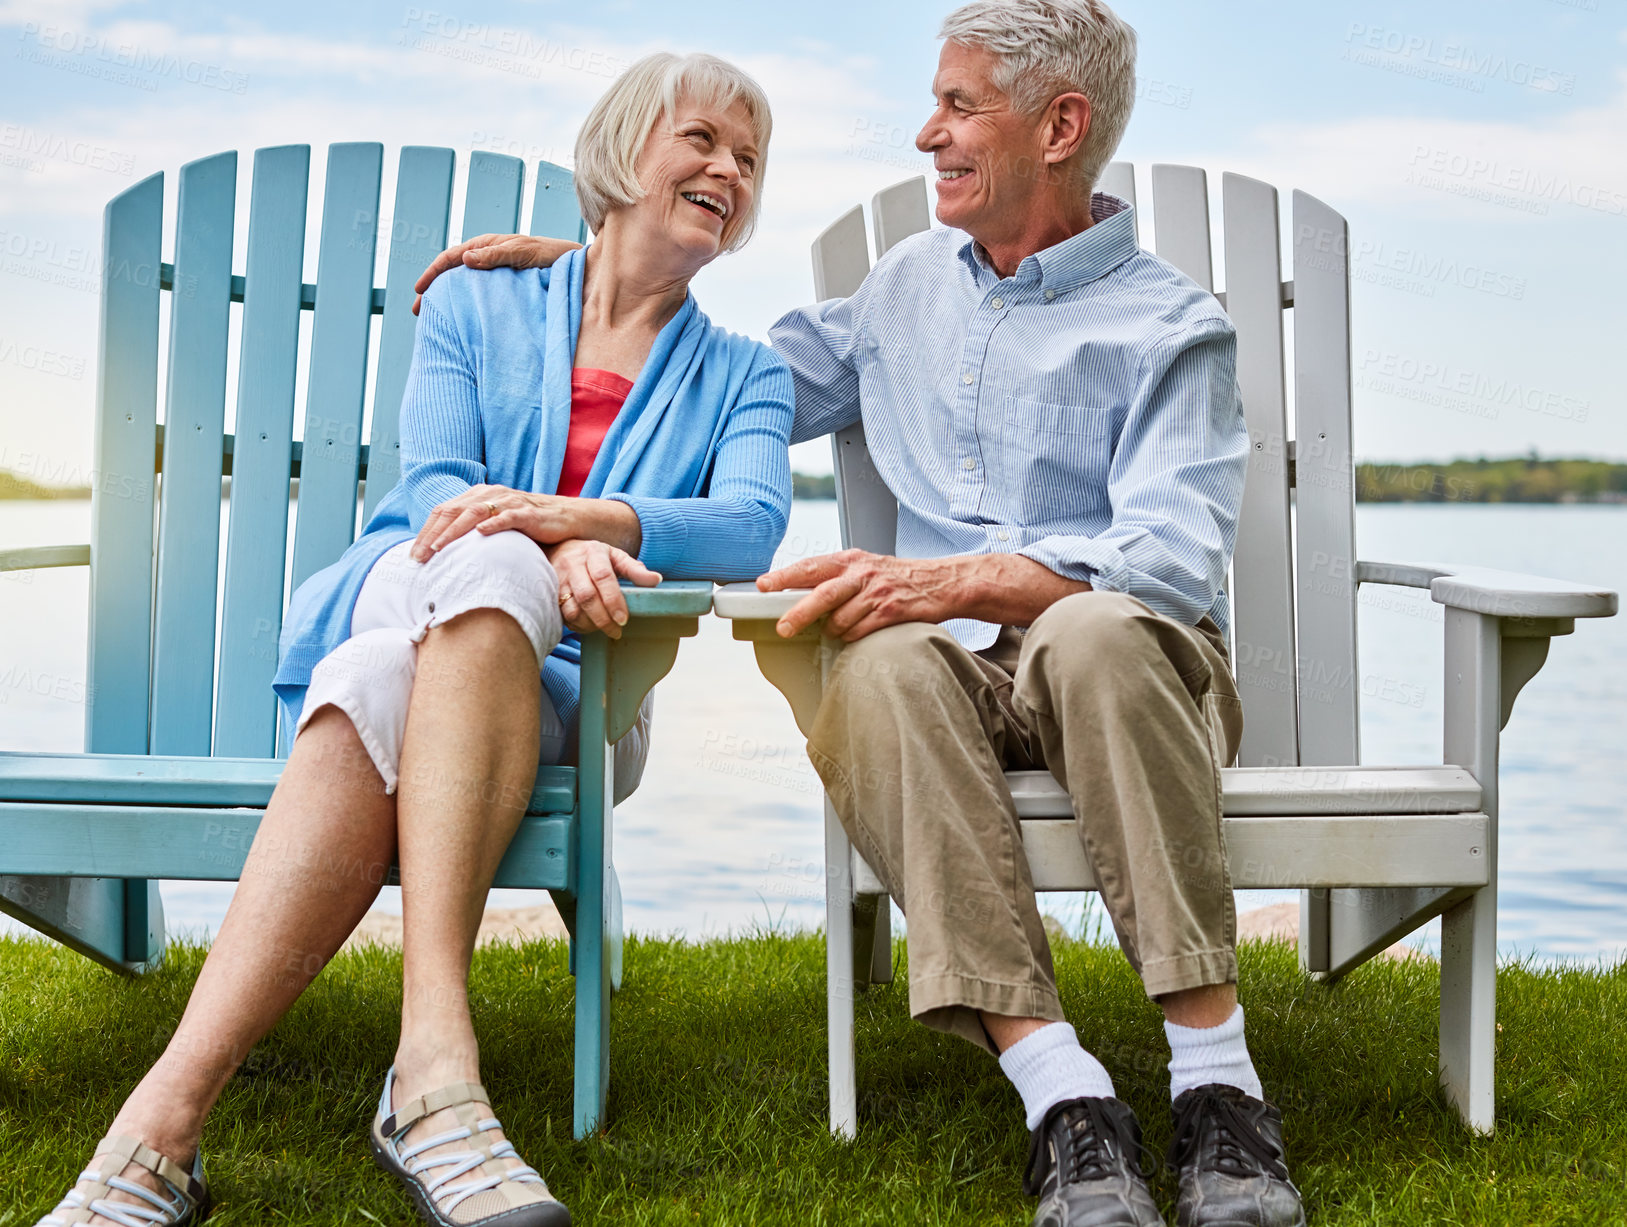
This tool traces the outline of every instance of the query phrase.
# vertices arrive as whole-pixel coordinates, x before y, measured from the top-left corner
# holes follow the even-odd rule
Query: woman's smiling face
[[[724,109],[700,104],[682,95],[673,114],[660,119],[647,138],[637,164],[637,176],[646,194],[627,209],[639,229],[658,232],[683,250],[698,269],[726,249],[751,215],[761,154],[756,145],[751,118],[743,102]]]

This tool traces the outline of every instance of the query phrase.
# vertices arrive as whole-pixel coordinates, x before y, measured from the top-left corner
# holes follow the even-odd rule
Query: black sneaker
[[[1032,1138],[1024,1191],[1041,1198],[1032,1227],[1163,1227],[1164,1220],[1155,1205],[1139,1167],[1143,1151],[1139,1125],[1130,1107],[1116,1098],[1069,1099],[1052,1107]]]
[[[1177,1227],[1306,1227],[1300,1193],[1289,1178],[1282,1137],[1282,1115],[1276,1107],[1229,1085],[1208,1084],[1186,1091],[1174,1101],[1175,1134],[1170,1149],[1170,1162],[1179,1175]]]

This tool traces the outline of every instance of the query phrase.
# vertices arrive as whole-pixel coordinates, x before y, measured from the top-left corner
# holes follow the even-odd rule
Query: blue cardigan
[[[400,419],[401,481],[380,502],[361,535],[337,562],[310,577],[294,594],[282,629],[279,668],[272,684],[282,706],[284,745],[289,745],[314,666],[349,636],[354,604],[370,568],[390,548],[417,535],[433,507],[483,482],[536,493],[557,491],[570,419],[571,376],[582,311],[584,253],[577,250],[546,270],[451,270],[437,279],[424,296]],[[713,325],[690,296],[656,338],[644,367],[604,440],[581,497],[615,499],[633,507],[642,527],[641,561],[667,578],[750,579],[767,569],[786,528],[791,489],[788,448],[793,392],[789,369],[768,347]],[[574,727],[579,673],[579,640],[568,634],[543,670],[544,686],[568,727]]]

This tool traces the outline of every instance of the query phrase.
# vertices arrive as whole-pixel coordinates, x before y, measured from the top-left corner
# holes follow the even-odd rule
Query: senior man
[[[1242,714],[1226,656],[1226,576],[1244,480],[1248,442],[1235,381],[1235,332],[1214,298],[1137,243],[1130,206],[1094,190],[1133,109],[1135,33],[1100,0],[975,0],[945,20],[933,111],[916,142],[935,159],[940,227],[904,240],[885,255],[853,296],[790,312],[770,334],[796,378],[795,440],[818,437],[862,419],[875,465],[899,504],[896,557],[852,551],[803,561],[760,578],[763,590],[813,588],[780,622],[786,636],[818,622],[846,641],[817,715],[808,748],[846,830],[908,917],[910,1011],[916,1019],[993,1051],[1022,1098],[1033,1138],[1027,1188],[1041,1197],[1035,1227],[1136,1227],[1163,1222],[1140,1171],[1140,1124],[1064,1018],[1005,769],[1048,768],[1068,792],[1119,943],[1166,1015],[1181,1225],[1303,1225],[1303,1208],[1285,1165],[1280,1112],[1263,1101],[1236,995],[1235,920],[1222,839],[1218,768],[1235,758]],[[445,253],[419,287],[447,264],[547,263],[561,248],[550,241],[489,236]]]

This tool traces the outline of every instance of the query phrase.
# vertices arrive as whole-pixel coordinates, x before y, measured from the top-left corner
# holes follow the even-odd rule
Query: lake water
[[[657,691],[655,738],[644,789],[618,809],[614,844],[630,928],[700,937],[760,926],[810,927],[821,922],[823,891],[821,793],[783,699],[759,676],[748,645],[731,640],[727,624],[708,617]],[[1627,618],[1578,622],[1576,634],[1554,640],[1549,662],[1521,696],[1503,737],[1499,944],[1508,955],[1615,960],[1627,947]],[[1627,508],[1365,505],[1358,509],[1358,553],[1363,559],[1465,562],[1627,589]],[[77,751],[82,745],[87,585],[83,568],[0,576],[0,749]],[[1363,587],[1360,626],[1363,762],[1421,763],[1441,761],[1442,609],[1416,590]],[[87,541],[88,504],[0,502],[0,547]],[[212,932],[230,899],[232,884],[166,883],[164,893],[171,931]],[[840,548],[834,502],[798,502],[781,556],[801,556]],[[1100,926],[1092,896],[1048,896],[1042,905],[1076,931]],[[1293,898],[1292,892],[1239,892],[1240,909]],[[531,892],[500,891],[493,904],[519,906],[537,901]],[[378,906],[399,911],[399,894],[390,887]]]

